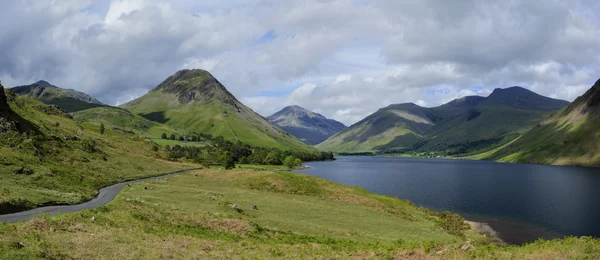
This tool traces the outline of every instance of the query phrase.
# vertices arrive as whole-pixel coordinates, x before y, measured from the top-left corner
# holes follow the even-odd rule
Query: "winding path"
[[[164,178],[184,174],[197,169],[190,169],[169,174],[128,181],[120,183],[100,189],[98,195],[91,200],[80,204],[71,205],[47,206],[33,209],[20,212],[0,215],[0,222],[11,222],[26,221],[37,215],[42,214],[55,215],[59,213],[70,213],[102,206],[111,202],[126,185],[139,182]]]

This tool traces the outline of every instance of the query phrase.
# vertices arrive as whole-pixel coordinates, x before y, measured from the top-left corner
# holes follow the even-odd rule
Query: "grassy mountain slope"
[[[431,153],[439,155],[465,155],[490,150],[510,142],[531,128],[542,118],[549,113],[560,109],[568,105],[567,101],[558,100],[545,97],[520,87],[512,87],[504,89],[496,89],[486,98],[474,96],[457,99],[438,107],[430,108],[425,108],[412,104],[405,104],[395,105],[382,109],[337,135],[318,145],[319,149],[341,152],[404,152]]]
[[[181,135],[186,132],[167,125],[158,123],[132,113],[124,109],[116,107],[105,106],[83,110],[73,113],[74,119],[82,124],[97,127],[102,123],[104,123],[106,128],[127,133],[133,133],[142,136],[150,137],[154,140],[159,140],[163,132],[168,135],[172,134]]]
[[[55,86],[45,81],[39,81],[34,84],[12,88],[12,91],[17,94],[37,99],[47,104],[57,105],[63,110],[69,112],[74,112],[90,108],[104,106],[100,101],[84,93],[69,89],[63,89]]]
[[[294,137],[287,134],[241,103],[217,80],[208,72],[201,70],[182,70],[171,76],[146,95],[121,106],[152,121],[166,124],[184,130],[211,134],[215,136],[221,136],[230,141],[240,141],[253,145],[286,149],[311,150],[311,148]]]
[[[325,141],[316,147],[322,150],[341,152],[362,152],[379,150],[383,148],[404,148],[411,147],[421,139],[423,134],[434,124],[435,116],[428,109],[420,107],[412,103],[391,105],[378,111]]]
[[[321,115],[297,106],[289,106],[266,118],[271,122],[286,132],[294,136],[308,144],[314,145],[322,142],[331,136],[341,131],[347,127],[339,122],[325,117]]]
[[[514,162],[541,163],[546,164],[575,165],[600,166],[600,80],[598,80],[593,87],[565,108],[547,117],[516,141],[510,145],[486,157],[491,159]]]
[[[448,155],[473,153],[488,150],[502,145],[513,140],[533,127],[542,118],[550,112],[558,110],[566,106],[568,102],[545,97],[520,87],[512,87],[505,89],[497,89],[477,105],[459,116],[437,124],[429,131],[427,140],[416,150],[421,151],[440,151]]]
[[[370,152],[386,150],[403,149],[410,149],[423,140],[425,136],[436,123],[457,116],[481,101],[482,97],[463,97],[465,98],[455,100],[442,106],[434,108],[424,108],[412,103],[399,104],[391,105],[376,112],[325,141],[317,146],[319,149],[340,152]]]
[[[159,159],[167,156],[156,145],[145,141],[134,135],[126,135],[108,129],[102,136],[97,127],[81,125],[72,119],[70,115],[59,109],[30,98],[16,95],[9,91],[6,104],[10,107],[8,118],[14,127],[6,131],[0,131],[0,176],[0,213],[8,212],[50,204],[68,204],[81,202],[90,199],[96,195],[99,188],[121,181],[159,174],[192,167],[169,162]],[[7,121],[4,106],[0,121]]]

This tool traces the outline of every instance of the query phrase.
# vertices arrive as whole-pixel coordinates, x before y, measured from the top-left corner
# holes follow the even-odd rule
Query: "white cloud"
[[[451,5],[442,0],[383,0],[361,1],[334,0],[322,1],[233,0],[223,1],[161,0],[29,1],[6,1],[0,11],[0,78],[9,86],[45,79],[59,86],[81,90],[112,104],[125,102],[144,93],[180,68],[201,68],[209,70],[236,95],[259,113],[267,115],[287,105],[297,104],[350,124],[390,103],[413,102],[423,105],[434,106],[464,95],[488,95],[494,88],[521,85],[547,96],[571,100],[580,95],[600,77],[600,3],[590,0],[561,1],[557,0],[507,1],[494,2],[470,0],[455,2]]]

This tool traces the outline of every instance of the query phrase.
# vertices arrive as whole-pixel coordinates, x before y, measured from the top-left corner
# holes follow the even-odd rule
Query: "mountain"
[[[565,107],[570,102],[545,97],[521,87],[511,87],[504,89],[496,89],[486,98],[477,105],[456,117],[452,117],[435,125],[427,135],[427,137],[415,150],[423,152],[440,152],[444,155],[455,155],[475,153],[510,142],[537,124],[539,120],[549,113]]]
[[[150,120],[169,125],[183,130],[211,134],[215,136],[221,136],[230,141],[240,141],[252,145],[285,149],[313,150],[308,146],[275,126],[236,99],[222,84],[207,71],[195,69],[197,70],[182,70],[169,77],[155,88],[145,95],[121,106],[121,107]]]
[[[561,109],[570,104],[568,101],[554,99],[540,95],[527,89],[520,87],[511,87],[506,89],[496,88],[482,103],[482,105],[489,106],[504,106],[517,109],[552,112]]]
[[[433,152],[442,155],[468,154],[487,149],[507,143],[534,126],[542,117],[569,104],[567,101],[557,100],[542,96],[521,87],[511,87],[504,89],[495,89],[488,97],[470,96],[454,100],[441,106],[430,108],[421,107],[411,103],[392,105],[382,109],[353,125],[344,131],[316,146],[320,149],[341,152],[405,152],[410,151],[424,153]]]
[[[430,109],[421,107],[412,103],[390,105],[381,109],[349,127],[316,146],[319,149],[328,151],[345,152],[369,152],[392,148],[407,148],[411,147],[422,139],[424,134],[439,119]]]
[[[95,107],[104,106],[104,104],[84,93],[75,90],[59,88],[45,81],[39,81],[33,84],[15,87],[10,90],[19,95],[25,96],[39,100],[47,104],[51,104],[59,106],[62,109],[67,112],[75,112]]]
[[[589,90],[565,108],[546,117],[538,124],[513,143],[488,156],[487,159],[515,162],[570,165],[600,166],[600,78]]]
[[[271,122],[288,133],[296,137],[307,144],[314,145],[322,142],[331,136],[341,131],[347,127],[345,125],[335,120],[329,119],[317,113],[310,111],[298,106],[289,106],[266,118]]]
[[[473,107],[480,103],[484,98],[477,96],[467,96],[450,102],[441,106],[432,108],[421,107],[413,103],[394,104],[379,110],[322,143],[316,146],[320,149],[330,151],[345,152],[375,152],[386,151],[409,150],[423,141],[434,126],[439,123],[462,114]]]

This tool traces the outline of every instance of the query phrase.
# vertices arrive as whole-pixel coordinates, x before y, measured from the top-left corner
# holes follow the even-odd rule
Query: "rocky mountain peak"
[[[55,87],[55,86],[44,80],[40,80],[35,83],[31,85],[34,85],[40,86],[51,87]]]
[[[153,91],[161,91],[174,94],[179,97],[179,102],[183,104],[194,102],[209,103],[215,101],[222,102],[234,106],[239,102],[214,76],[207,71],[199,69],[184,69],[177,72],[169,77],[154,89]]]
[[[308,144],[318,144],[334,134],[339,132],[346,128],[346,126],[339,122],[325,117],[319,114],[296,105],[292,105],[284,108],[278,112],[268,117],[268,120],[290,134],[295,136],[299,139]]]

